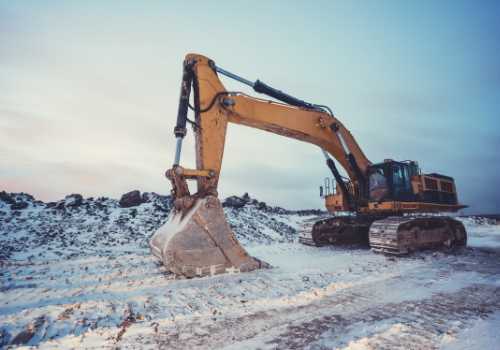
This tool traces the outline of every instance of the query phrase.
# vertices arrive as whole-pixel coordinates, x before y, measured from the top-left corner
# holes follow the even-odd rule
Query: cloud
[[[498,48],[491,44],[498,21],[490,10],[488,39],[482,44],[484,8],[474,8],[474,19],[460,7],[450,17],[447,6],[430,5],[378,6],[367,9],[343,5],[335,11],[319,11],[312,17],[303,16],[305,7],[291,7],[286,17],[304,20],[304,25],[298,27],[275,16],[283,9],[269,4],[267,16],[276,20],[248,30],[247,25],[258,10],[220,22],[210,22],[212,8],[208,5],[189,9],[179,4],[117,6],[112,4],[82,5],[52,3],[48,5],[23,6],[14,2],[0,5],[0,142],[0,175],[17,171],[6,184],[17,190],[34,191],[41,197],[53,200],[70,193],[80,192],[84,195],[117,197],[132,189],[168,193],[170,186],[163,173],[172,165],[175,142],[172,132],[176,119],[183,58],[187,52],[199,52],[212,58],[222,67],[251,80],[259,78],[273,86],[304,100],[327,103],[355,137],[369,159],[375,163],[385,158],[401,159],[406,156],[419,161],[425,172],[441,172],[455,177],[468,203],[497,203],[493,195],[486,198],[484,192],[499,194],[485,174],[498,173],[497,105],[495,92],[500,78],[496,67]],[[258,199],[289,208],[324,207],[317,188],[330,174],[319,148],[253,129],[229,125],[219,190],[222,196],[249,192]],[[182,166],[195,167],[194,142],[191,132],[185,139],[182,154]],[[276,45],[276,37],[265,34],[274,31],[277,24],[289,35],[280,35],[280,45]],[[297,36],[311,44],[314,50],[297,50]],[[238,83],[226,79],[228,90],[241,90]],[[449,42],[454,38],[462,39],[464,34],[475,40]],[[225,32],[225,40],[218,42],[212,39]],[[475,84],[485,87],[479,91],[470,88]],[[411,19],[403,15],[413,8]],[[184,22],[188,17],[192,19],[188,27]]]

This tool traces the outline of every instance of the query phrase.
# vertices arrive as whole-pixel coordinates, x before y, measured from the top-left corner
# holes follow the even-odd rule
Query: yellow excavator
[[[327,209],[338,215],[307,220],[298,225],[299,242],[311,245],[324,245],[369,243],[373,251],[392,254],[403,254],[415,249],[435,246],[441,244],[467,245],[467,234],[462,223],[449,217],[434,215],[445,212],[456,212],[467,207],[459,204],[453,178],[437,174],[422,174],[416,161],[399,162],[388,159],[373,165],[366,157],[351,134],[326,106],[307,103],[275,89],[258,80],[251,82],[216,66],[213,60],[197,54],[190,54],[185,57],[177,121],[174,131],[177,143],[173,167],[165,173],[173,188],[171,192],[175,196],[174,212],[166,224],[156,231],[149,244],[150,249],[172,273],[190,278],[207,276],[232,271],[244,272],[268,267],[267,263],[253,257],[241,246],[226,220],[217,190],[223,155],[228,122],[245,125],[319,146],[336,181],[333,193],[324,195]],[[196,169],[187,169],[179,165],[183,138],[186,134],[188,122],[195,133]],[[274,100],[259,99],[240,92],[228,92],[219,79],[219,73],[252,87],[255,91],[273,98]],[[197,180],[197,191],[194,195],[190,193],[186,180]],[[345,169],[349,179],[342,177],[330,155]],[[194,120],[188,120],[188,108],[194,110]],[[192,90],[194,94],[194,107],[189,103]]]

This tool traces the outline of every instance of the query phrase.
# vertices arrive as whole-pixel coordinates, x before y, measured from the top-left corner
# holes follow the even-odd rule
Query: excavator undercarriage
[[[443,244],[462,246],[467,245],[467,235],[464,227],[462,223],[449,217],[442,217],[422,216],[418,217],[410,216],[405,216],[401,217],[390,217],[374,222],[370,228],[369,235],[370,247],[376,252],[399,255],[407,253],[417,249],[430,248]]]
[[[299,225],[298,232],[299,242],[305,244],[315,246],[352,244],[369,245],[368,234],[371,224],[381,217],[368,216],[360,217],[352,215],[346,215],[344,216],[339,216],[317,217],[302,221]]]
[[[302,221],[299,225],[298,234],[300,243],[313,246],[334,245],[359,245],[370,246],[373,251],[381,253],[397,255],[404,254],[418,249],[429,248],[444,244],[462,246],[467,245],[467,234],[463,225],[460,221],[448,217],[420,216],[370,216],[366,215],[354,216],[340,216],[317,217]]]

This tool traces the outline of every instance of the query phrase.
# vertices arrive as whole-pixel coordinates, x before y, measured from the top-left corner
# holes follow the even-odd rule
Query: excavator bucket
[[[199,198],[186,213],[179,211],[175,212],[166,223],[155,232],[149,244],[150,249],[155,256],[162,260],[165,265],[172,273],[192,278],[197,276],[201,277],[224,273],[228,271],[243,272],[269,267],[268,264],[250,256],[240,244],[228,224],[226,220],[220,200],[212,195],[204,198]]]

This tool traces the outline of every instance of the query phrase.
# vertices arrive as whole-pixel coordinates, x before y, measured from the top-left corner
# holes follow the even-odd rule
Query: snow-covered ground
[[[497,223],[497,220],[484,218],[470,217],[468,218],[461,218],[462,222],[466,225],[468,236],[468,245],[474,247],[478,247],[485,251],[495,252],[500,254],[500,222]]]
[[[227,274],[204,278],[180,279],[170,274],[147,248],[148,239],[166,220],[172,209],[171,198],[148,193],[149,201],[133,208],[121,208],[116,200],[83,201],[83,205],[68,208],[61,200],[57,209],[45,209],[46,205],[24,195],[16,196],[30,204],[25,210],[13,211],[0,199],[0,246],[2,250],[0,270],[0,347],[50,349],[133,348],[198,349],[399,349],[498,349],[500,342],[500,255],[488,250],[500,248],[500,227],[495,220],[480,218],[462,218],[469,235],[469,247],[445,248],[413,253],[401,258],[392,258],[374,253],[366,247],[310,247],[297,244],[296,231],[299,222],[312,216],[271,207],[261,211],[255,204],[239,209],[225,208],[227,219],[238,238],[250,254],[271,264],[271,269],[239,274]]]

